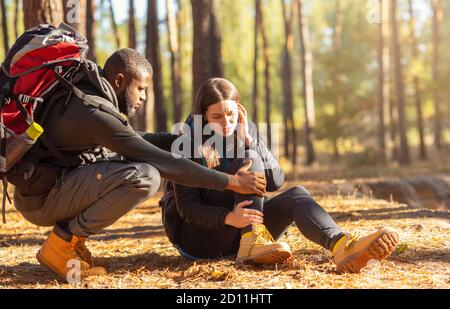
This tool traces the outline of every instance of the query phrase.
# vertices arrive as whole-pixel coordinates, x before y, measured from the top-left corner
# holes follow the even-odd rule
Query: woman
[[[215,78],[207,81],[200,87],[195,100],[194,111],[187,122],[192,132],[197,125],[202,128],[200,147],[195,148],[194,138],[191,138],[193,149],[199,156],[193,160],[210,168],[233,174],[241,168],[265,175],[267,188],[261,188],[260,196],[249,196],[236,194],[230,191],[214,191],[169,184],[161,203],[163,207],[163,219],[165,230],[182,255],[190,259],[211,259],[236,256],[239,263],[275,264],[284,262],[292,256],[288,243],[274,241],[280,237],[293,222],[305,237],[331,251],[339,272],[360,272],[370,259],[382,260],[388,257],[396,247],[399,236],[392,228],[384,228],[363,238],[355,233],[345,233],[330,216],[311,196],[306,189],[300,186],[293,187],[271,199],[263,197],[265,191],[273,192],[279,189],[284,181],[284,174],[268,148],[253,130],[249,129],[246,110],[240,103],[240,95],[235,86],[227,80]],[[212,137],[215,143],[210,142]]]

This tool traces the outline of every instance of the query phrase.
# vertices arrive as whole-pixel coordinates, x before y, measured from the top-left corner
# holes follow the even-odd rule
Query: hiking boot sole
[[[367,263],[371,260],[377,260],[381,261],[385,259],[390,256],[395,249],[398,243],[399,238],[399,234],[393,231],[387,231],[379,235],[376,239],[375,239],[364,249],[350,256],[337,266],[337,271],[340,273],[360,273],[363,268],[367,266]]]
[[[236,262],[238,264],[259,264],[268,265],[281,264],[285,262],[293,256],[290,250],[284,249],[276,249],[269,252],[265,252],[249,257],[242,257],[237,259]]]

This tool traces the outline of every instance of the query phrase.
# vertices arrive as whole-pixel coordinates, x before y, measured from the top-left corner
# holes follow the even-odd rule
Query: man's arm
[[[95,110],[90,116],[88,123],[90,127],[90,133],[91,143],[103,146],[121,155],[130,160],[149,163],[155,167],[160,173],[162,177],[180,184],[192,187],[197,187],[218,190],[224,190],[228,189],[243,194],[264,194],[265,190],[265,181],[264,177],[253,173],[246,172],[242,172],[238,175],[228,175],[212,169],[205,168],[195,163],[188,159],[180,158],[175,158],[171,153],[164,151],[153,145],[145,140],[134,131],[130,125],[126,126],[113,116],[99,110]]]
[[[136,133],[148,142],[165,151],[171,152],[171,148],[172,144],[179,136],[180,135],[175,135],[167,132],[163,132],[153,133],[136,131]]]

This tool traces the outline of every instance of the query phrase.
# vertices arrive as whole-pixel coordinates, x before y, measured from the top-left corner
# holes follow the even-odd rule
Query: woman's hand
[[[253,204],[253,201],[243,201],[235,206],[234,210],[227,215],[225,219],[225,224],[236,228],[241,229],[248,226],[252,224],[263,224],[263,213],[257,210],[251,209],[246,209],[245,207]]]
[[[238,103],[238,112],[239,114],[238,121],[240,125],[239,130],[239,134],[243,141],[244,140],[246,146],[250,146],[253,141],[253,139],[249,133],[248,116],[247,112],[245,108],[242,104]]]

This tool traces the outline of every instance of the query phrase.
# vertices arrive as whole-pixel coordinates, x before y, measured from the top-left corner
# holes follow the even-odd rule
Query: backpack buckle
[[[18,100],[22,103],[28,104],[31,103],[34,105],[43,103],[44,100],[42,98],[38,97],[33,97],[26,95],[22,94],[18,96]]]
[[[63,66],[55,66],[54,69],[55,72],[61,75],[63,72],[64,74],[64,71]]]
[[[5,82],[5,84],[0,89],[0,109],[2,109],[5,105],[9,103],[9,101],[10,101],[8,97],[11,91],[12,87],[12,83],[9,80]]]
[[[6,81],[4,85],[0,89],[0,95],[2,96],[6,96],[10,93],[12,86],[12,85],[11,81],[7,80],[9,81]]]

